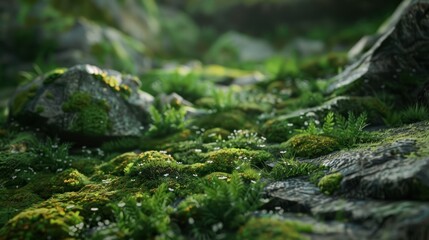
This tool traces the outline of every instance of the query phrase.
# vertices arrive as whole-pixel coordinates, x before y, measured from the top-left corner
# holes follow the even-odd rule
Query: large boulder
[[[416,102],[419,95],[422,95],[421,89],[427,82],[429,71],[429,43],[428,39],[429,35],[429,0],[405,0],[404,2],[386,23],[382,29],[383,33],[369,51],[364,54],[360,59],[337,76],[335,82],[330,86],[329,91],[348,95],[375,95],[385,93],[393,95],[398,104],[404,104]]]
[[[90,65],[78,65],[68,69],[58,69],[39,77],[28,83],[19,87],[10,102],[10,121],[37,128],[74,140],[81,142],[86,140],[105,139],[120,137],[139,136],[149,121],[148,109],[153,101],[153,96],[139,90],[140,82],[136,77],[121,74],[113,70],[106,70]]]

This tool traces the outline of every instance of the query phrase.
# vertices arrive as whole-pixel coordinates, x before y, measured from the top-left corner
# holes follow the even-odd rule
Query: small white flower
[[[174,192],[174,189],[173,188],[169,188],[167,189],[171,192]]]
[[[118,207],[122,208],[123,207],[126,205],[124,202],[120,202],[119,204],[118,202]]]
[[[89,210],[93,211],[98,211],[99,209],[95,207],[94,207]]]

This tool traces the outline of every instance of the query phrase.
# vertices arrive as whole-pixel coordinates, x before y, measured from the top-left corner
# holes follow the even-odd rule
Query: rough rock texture
[[[324,222],[344,224],[330,239],[339,239],[343,238],[354,239],[428,239],[429,213],[429,159],[427,155],[428,145],[427,133],[429,125],[427,121],[390,131],[381,137],[385,140],[380,143],[367,145],[354,149],[337,152],[314,159],[302,160],[327,167],[330,172],[338,172],[343,176],[338,191],[333,195],[326,195],[306,177],[291,178],[284,181],[271,183],[266,188],[266,193],[269,200],[265,207],[275,210],[282,209],[287,212],[299,213],[309,215]],[[309,220],[300,219],[305,222]]]
[[[429,33],[429,1],[423,0],[407,0],[399,7],[397,12],[392,17],[385,25],[385,32],[378,40],[369,51],[362,56],[359,60],[336,77],[336,82],[330,87],[329,92],[335,91],[353,95],[372,95],[384,92],[395,95],[395,100],[402,103],[411,102],[416,102],[420,89],[427,81],[427,77],[429,66],[428,56],[429,44],[427,40]]]
[[[62,134],[66,137],[75,137],[81,141],[80,137],[99,138],[138,136],[149,121],[149,116],[147,111],[153,100],[152,96],[139,90],[139,80],[135,77],[128,75],[123,75],[113,70],[104,70],[92,65],[78,65],[69,69],[57,70],[40,77],[18,88],[10,102],[11,119],[23,124]]]

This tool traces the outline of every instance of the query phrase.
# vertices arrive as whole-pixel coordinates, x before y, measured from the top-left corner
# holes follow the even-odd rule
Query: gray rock
[[[65,137],[82,141],[96,138],[101,140],[111,138],[120,137],[139,136],[149,121],[148,110],[153,101],[153,96],[139,90],[140,84],[138,79],[130,75],[125,75],[113,70],[106,70],[90,65],[78,65],[69,69],[61,70],[41,76],[30,82],[18,88],[10,102],[11,120],[15,120],[21,124],[39,128]]]
[[[262,61],[274,55],[274,51],[270,45],[265,41],[247,36],[243,34],[236,32],[228,32],[220,36],[215,42],[206,54],[205,59],[210,61],[222,63],[226,61],[232,61],[249,62]]]
[[[425,84],[429,72],[428,57],[429,43],[427,39],[429,35],[429,22],[428,17],[429,1],[425,0],[419,0],[406,1],[397,9],[398,10],[387,23],[383,34],[368,52],[363,55],[357,62],[350,66],[337,76],[335,81],[328,90],[328,92],[340,91],[349,95],[371,95],[384,92],[395,95],[397,101],[402,103],[411,102],[416,102],[420,87]]]
[[[299,221],[310,222],[317,220],[322,224],[335,223],[327,226],[334,239],[338,239],[342,236],[347,239],[429,239],[427,228],[429,224],[429,162],[427,142],[428,122],[419,123],[383,132],[384,142],[371,144],[354,149],[344,150],[314,159],[300,160],[327,167],[330,172],[340,172],[343,177],[341,181],[340,190],[333,195],[326,195],[321,192],[318,187],[308,181],[308,177],[291,178],[284,181],[269,183],[265,189],[265,197],[269,199],[263,209],[272,210],[283,209],[288,217],[292,213],[305,217],[298,217]],[[324,239],[325,235],[317,231],[313,233],[315,239]]]

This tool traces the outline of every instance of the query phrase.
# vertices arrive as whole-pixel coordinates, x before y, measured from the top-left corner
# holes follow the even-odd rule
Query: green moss
[[[4,152],[0,152],[0,184],[8,188],[13,188],[25,186],[34,176],[34,170],[35,166],[33,165],[35,158],[33,154],[25,152],[12,153]],[[33,171],[30,170],[33,169]]]
[[[39,113],[39,114],[44,112],[44,107],[40,106],[37,106],[36,108],[36,112]]]
[[[64,103],[62,107],[63,111],[67,112],[76,113],[77,117],[76,121],[72,125],[71,130],[75,132],[82,133],[88,136],[98,136],[102,135],[107,132],[110,127],[109,112],[109,107],[105,101],[94,99],[92,97],[89,93],[81,92],[76,92]]]
[[[100,166],[100,169],[105,173],[120,176],[124,175],[124,171],[128,164],[132,163],[133,162],[139,157],[137,153],[132,152],[128,152],[130,153],[125,153],[118,156],[112,159],[108,162]]]
[[[223,149],[211,152],[207,154],[204,160],[206,164],[204,169],[200,174],[204,175],[209,173],[218,172],[231,173],[238,166],[239,162],[242,162],[245,155],[246,150],[240,149],[236,149],[232,148],[230,149]]]
[[[78,212],[68,211],[62,208],[58,207],[56,208],[39,208],[26,210],[18,214],[7,223],[4,228],[4,237],[7,239],[32,239],[44,237],[55,239],[65,239],[73,237],[75,233],[70,229],[84,221]]]
[[[109,219],[113,216],[110,207],[107,205],[112,202],[120,199],[122,191],[118,187],[118,189],[111,190],[100,184],[88,184],[83,187],[80,191],[76,192],[68,192],[61,194],[56,194],[47,200],[36,205],[36,207],[41,208],[58,208],[69,209],[75,211],[79,211],[81,216],[88,218],[94,216],[94,214],[103,218],[104,219]]]
[[[300,134],[294,136],[282,145],[283,145],[293,151],[294,155],[298,157],[305,157],[312,158],[317,157],[328,154],[340,148],[340,146],[337,140],[331,137],[321,135],[305,134]]]
[[[171,176],[176,176],[181,170],[182,166],[177,163],[171,156],[157,151],[148,151],[138,155],[138,157],[131,163],[127,165],[124,171],[127,176],[136,177],[147,180],[155,180],[159,178]]]
[[[53,192],[61,193],[65,192],[76,191],[80,190],[81,188],[90,183],[89,179],[78,171],[74,169],[68,169],[58,174],[51,179],[51,184],[52,184],[51,188]]]
[[[282,180],[293,177],[301,176],[305,176],[310,174],[316,171],[321,169],[321,167],[315,165],[310,163],[300,162],[296,160],[292,159],[288,160],[287,160],[280,162],[276,163],[276,164],[271,171],[269,175],[272,179],[278,180]]]
[[[21,211],[39,202],[44,200],[36,194],[32,192],[27,188],[20,188],[18,189],[10,189],[12,190],[4,189],[0,189],[0,206],[2,206],[0,209],[0,228],[9,220],[15,215]]]
[[[57,79],[63,75],[67,70],[67,68],[57,68],[47,73],[46,76],[44,80],[44,84],[48,84],[52,83]]]
[[[312,231],[311,226],[304,224],[299,224],[294,222],[288,221],[272,218],[251,218],[245,225],[239,229],[237,239],[256,240],[264,239],[281,240],[285,239],[292,240],[297,240],[310,239],[300,233],[307,233]]]
[[[19,93],[14,97],[11,107],[11,112],[12,116],[15,116],[19,114],[24,108],[27,103],[34,98],[37,92],[38,88],[36,85],[34,85],[23,91]]]
[[[205,129],[218,128],[222,128],[226,130],[231,131],[240,129],[253,128],[252,124],[246,120],[246,116],[243,112],[239,111],[224,111],[226,112],[221,112],[208,115],[200,117],[194,122],[195,125]]]
[[[206,179],[209,181],[215,181],[216,179],[220,180],[224,180],[228,182],[231,178],[231,174],[226,173],[222,172],[213,172],[209,174],[204,177]]]
[[[340,184],[343,177],[344,176],[340,173],[334,173],[325,176],[321,178],[318,184],[318,186],[321,190],[324,193],[330,195],[334,193],[336,191],[340,189]]]
[[[203,142],[207,143],[212,142],[214,142],[226,139],[230,133],[230,132],[224,129],[220,128],[213,128],[204,132],[201,137],[202,137]]]
[[[129,97],[131,94],[131,90],[129,86],[124,84],[119,84],[119,81],[113,76],[109,75],[106,73],[102,73],[100,74],[92,74],[93,77],[98,80],[102,82],[108,86],[113,90],[120,93],[122,97]]]

